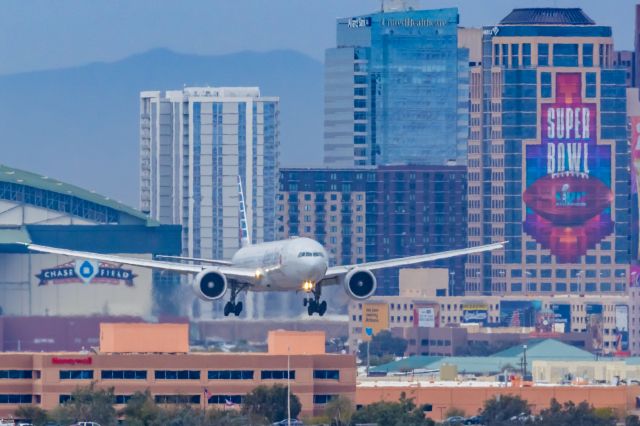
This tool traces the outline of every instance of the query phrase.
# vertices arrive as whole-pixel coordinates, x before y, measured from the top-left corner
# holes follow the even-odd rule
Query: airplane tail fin
[[[238,185],[240,208],[240,217],[241,239],[241,247],[245,247],[251,245],[251,238],[249,232],[247,218],[246,213],[246,209],[241,178],[238,174],[237,181],[238,179]]]

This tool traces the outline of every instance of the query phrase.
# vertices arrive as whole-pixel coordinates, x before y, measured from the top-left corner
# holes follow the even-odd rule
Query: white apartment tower
[[[141,210],[162,223],[183,225],[182,244],[184,256],[203,258],[229,259],[239,247],[240,227],[237,176],[241,176],[247,207],[248,224],[254,242],[275,240],[275,207],[278,172],[279,118],[279,97],[262,97],[257,87],[187,87],[181,90],[141,92],[140,100]]]

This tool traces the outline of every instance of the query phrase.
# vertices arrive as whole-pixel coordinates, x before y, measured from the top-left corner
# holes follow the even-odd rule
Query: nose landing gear
[[[313,297],[305,298],[303,304],[307,309],[308,315],[311,316],[315,313],[318,313],[319,316],[323,316],[326,312],[327,308],[327,301],[320,301],[321,292],[321,288],[320,284],[316,284],[313,289],[309,290],[308,293],[311,293]]]

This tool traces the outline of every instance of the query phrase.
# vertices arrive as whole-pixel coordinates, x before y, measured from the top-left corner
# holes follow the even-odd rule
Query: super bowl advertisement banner
[[[615,310],[615,328],[614,332],[616,337],[616,352],[622,354],[629,352],[629,324],[628,305],[616,305]]]
[[[638,197],[638,185],[640,182],[640,117],[631,117],[630,121],[631,131],[631,143],[632,165],[631,169],[632,195],[631,223],[632,228],[631,232],[632,240],[632,263],[637,266],[640,255],[640,231],[639,227],[640,219],[640,203]],[[639,279],[636,275],[635,280]]]
[[[525,300],[521,301],[500,301],[500,322],[502,326],[509,327],[535,327],[536,325],[538,315],[542,307],[541,301],[535,300]]]
[[[462,308],[463,313],[462,316],[462,323],[479,323],[483,325],[487,325],[489,314],[488,306],[484,304],[464,304]]]
[[[582,98],[582,75],[578,73],[556,73],[556,98],[541,105],[540,144],[526,146],[526,189],[522,197],[526,205],[525,232],[556,256],[557,263],[578,263],[581,256],[612,232],[614,227],[611,217],[613,195],[611,189],[611,146],[598,144],[597,105],[594,101],[587,101]]]

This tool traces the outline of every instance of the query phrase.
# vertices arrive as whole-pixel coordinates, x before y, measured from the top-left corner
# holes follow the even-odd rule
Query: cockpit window
[[[314,252],[313,255],[315,257],[323,257],[323,253],[319,252]]]
[[[299,257],[310,257],[314,256],[314,253],[308,252],[300,252],[298,256]]]

